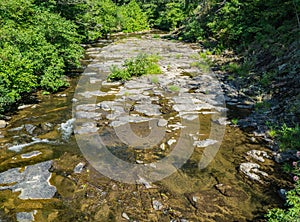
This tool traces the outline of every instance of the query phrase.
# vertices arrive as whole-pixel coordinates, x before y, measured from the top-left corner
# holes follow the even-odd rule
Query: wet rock
[[[122,217],[129,221],[130,221],[130,219],[128,215],[126,214],[128,213],[123,212],[122,215]]]
[[[77,174],[81,173],[83,169],[86,164],[82,162],[81,162],[77,164],[74,169],[73,172]]]
[[[262,182],[262,181],[259,175],[257,174],[260,174],[264,176],[265,177],[269,176],[268,175],[267,173],[259,170],[260,166],[261,165],[254,163],[248,162],[246,163],[242,163],[239,168],[241,172],[245,174],[246,176],[252,180],[253,180],[257,181]]]
[[[20,110],[28,108],[32,106],[32,104],[28,104],[26,105],[22,105],[18,107],[18,110]]]
[[[57,94],[54,96],[59,97],[67,97],[67,94],[63,93],[65,94]]]
[[[39,155],[43,153],[39,151],[31,151],[33,152],[26,153],[21,155],[21,158],[26,159],[27,159],[38,156]]]
[[[78,126],[76,125],[74,132],[76,134],[86,134],[93,133],[97,132],[99,128],[97,127],[96,123],[92,122],[87,122],[83,123],[80,127],[78,124]]]
[[[206,140],[196,141],[195,141],[193,145],[199,148],[203,148],[208,146],[211,145],[212,145],[218,142],[217,140],[207,139]]]
[[[168,122],[167,120],[163,119],[159,119],[157,124],[159,127],[163,127],[167,126]]]
[[[267,153],[266,151],[256,150],[251,150],[247,152],[247,156],[248,155],[257,160],[261,162],[265,162],[265,159],[263,158],[269,158],[269,159],[271,158]]]
[[[277,163],[281,163],[286,162],[290,160],[296,160],[296,152],[298,151],[292,150],[287,150],[289,151],[279,152],[273,152],[274,158],[274,159]]]
[[[25,147],[27,147],[35,144],[42,143],[54,143],[52,142],[47,139],[32,138],[33,141],[32,142],[18,145],[15,145],[8,148],[8,149],[12,151],[19,152]]]
[[[165,143],[162,143],[160,146],[161,151],[162,150],[165,150]]]
[[[7,131],[11,132],[15,131],[19,131],[23,129],[24,129],[24,125],[21,126],[9,129]]]
[[[35,221],[34,216],[37,212],[38,211],[34,211],[30,212],[20,212],[16,213],[16,218],[18,222],[30,222]]]
[[[78,99],[74,98],[72,98],[71,102],[74,103],[78,102]]]
[[[220,125],[226,125],[230,124],[230,122],[229,120],[228,122],[226,117],[222,117],[216,120],[214,120],[214,122]]]
[[[95,104],[80,104],[82,105],[77,105],[76,108],[76,110],[87,111],[94,111],[99,107]]]
[[[34,130],[36,129],[36,126],[35,126],[31,124],[26,124],[24,125],[27,132],[32,135]]]
[[[287,191],[284,189],[279,189],[278,192],[279,196],[284,200],[286,201],[286,197]]]
[[[75,113],[76,117],[76,118],[81,119],[91,119],[100,120],[102,115],[101,113],[93,112],[79,111]]]
[[[170,146],[175,143],[176,143],[176,139],[171,139],[167,141],[167,144]]]
[[[51,185],[49,181],[52,175],[49,171],[50,167],[51,167],[52,161],[47,161],[32,165],[26,166],[24,171],[21,171],[21,168],[13,168],[1,173],[0,174],[0,184],[6,184],[8,185],[0,186],[0,190],[10,189],[14,192],[22,191],[19,196],[20,199],[49,199],[53,197],[57,189],[52,185]]]
[[[163,208],[163,207],[162,203],[157,200],[153,200],[152,203],[152,205],[155,211],[156,210],[157,211],[158,210],[162,210]]]
[[[161,114],[161,112],[159,111],[161,107],[159,105],[151,104],[137,104],[134,109],[138,112],[143,114],[147,116],[156,116]]]
[[[225,196],[232,197],[239,196],[240,191],[237,190],[232,187],[233,186],[222,184],[219,184],[215,185],[215,187],[219,192]]]
[[[72,134],[74,130],[74,126],[75,118],[73,118],[66,121],[66,122],[61,124],[60,128],[61,130],[62,138],[64,141],[68,141]]]
[[[0,120],[0,128],[5,128],[7,126],[7,122],[4,120]]]
[[[150,118],[138,116],[129,115],[131,116],[123,115],[125,116],[123,116],[118,117],[120,118],[116,118],[116,120],[110,123],[110,126],[114,127],[118,127],[124,125],[128,123],[138,123],[147,122],[153,119]]]

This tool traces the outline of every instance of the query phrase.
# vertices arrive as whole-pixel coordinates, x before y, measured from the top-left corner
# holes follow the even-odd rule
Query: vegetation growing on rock
[[[155,55],[141,54],[140,53],[137,57],[129,59],[126,60],[123,65],[124,67],[123,69],[116,66],[111,66],[111,74],[107,77],[109,81],[110,80],[129,80],[131,77],[136,76],[140,76],[150,74],[160,74],[161,70],[158,64],[157,65],[158,59],[159,57]]]

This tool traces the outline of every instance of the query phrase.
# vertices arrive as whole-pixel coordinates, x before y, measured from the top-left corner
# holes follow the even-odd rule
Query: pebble
[[[122,217],[128,220],[129,222],[130,220],[130,219],[128,215],[124,212],[122,213]]]
[[[5,128],[7,126],[7,122],[4,120],[0,120],[0,128]]]
[[[81,162],[77,164],[74,168],[73,172],[77,174],[81,173],[83,169],[86,164],[82,162]]]
[[[153,200],[152,203],[154,210],[158,211],[156,210],[162,210],[163,206],[163,204],[157,200]]]

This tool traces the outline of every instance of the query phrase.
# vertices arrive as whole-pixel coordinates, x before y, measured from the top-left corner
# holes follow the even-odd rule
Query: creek
[[[179,221],[263,221],[263,216],[268,209],[282,205],[282,201],[277,193],[278,188],[285,185],[285,180],[281,180],[277,167],[270,157],[271,152],[260,140],[254,140],[251,135],[228,123],[226,119],[226,107],[221,85],[199,56],[199,49],[192,45],[155,38],[151,34],[135,37],[117,38],[112,41],[103,41],[86,47],[86,54],[82,64],[86,67],[81,75],[70,78],[70,88],[52,95],[35,94],[39,102],[20,110],[14,115],[5,129],[1,129],[0,150],[0,221]],[[159,64],[164,74],[139,77],[126,82],[107,82],[106,78],[112,65],[121,66],[125,59],[134,57],[142,52],[159,55]]]

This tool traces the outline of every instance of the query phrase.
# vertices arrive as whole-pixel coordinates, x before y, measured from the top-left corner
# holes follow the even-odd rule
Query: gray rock
[[[242,173],[243,173],[249,178],[256,181],[263,182],[258,174],[258,173],[266,177],[269,175],[265,172],[259,170],[260,166],[261,165],[254,163],[248,162],[246,163],[242,163],[239,168]]]
[[[96,104],[80,104],[82,105],[77,105],[76,108],[76,110],[87,111],[94,111],[99,108],[98,107]]]
[[[52,175],[49,171],[50,167],[51,167],[52,161],[47,161],[32,165],[26,166],[24,171],[22,173],[20,168],[12,168],[7,171],[0,173],[0,184],[11,184],[13,185],[0,186],[0,190],[10,189],[14,192],[22,191],[19,196],[20,199],[49,199],[53,197],[57,189],[52,185],[51,185],[49,181]]]
[[[78,174],[82,172],[83,169],[86,164],[82,162],[81,162],[79,163],[75,166],[75,167],[73,171],[74,171],[74,173]]]
[[[74,131],[75,134],[88,134],[97,132],[99,128],[95,125],[97,124],[93,122],[87,122],[83,123],[81,126],[77,126],[76,124]]]
[[[279,196],[284,200],[286,200],[286,196],[287,192],[285,189],[279,189],[278,192]]]
[[[95,112],[78,111],[77,111],[76,114],[76,118],[83,119],[91,119],[100,120],[102,115],[101,113]]]
[[[255,150],[251,150],[247,152],[247,156],[248,155],[257,160],[261,162],[265,162],[265,159],[263,158],[271,158],[267,153],[266,151]]]
[[[11,132],[15,131],[19,131],[23,129],[24,129],[24,125],[21,126],[9,129],[7,131]]]
[[[153,200],[152,203],[154,210],[158,211],[156,210],[162,210],[163,208],[163,207],[162,203],[157,200]]]
[[[31,211],[33,212],[20,212],[16,213],[16,218],[18,222],[30,222],[35,221],[34,216],[37,212],[35,211]]]
[[[73,118],[68,120],[64,123],[61,123],[60,129],[61,131],[62,138],[64,141],[68,141],[72,134],[74,130],[74,126],[75,118]]]
[[[34,157],[39,155],[43,153],[39,151],[31,151],[33,152],[26,153],[21,155],[21,158],[26,159]]]
[[[157,124],[159,127],[163,127],[167,126],[168,122],[167,120],[163,119],[159,119]]]
[[[26,124],[24,125],[27,132],[32,135],[34,130],[36,129],[36,126],[35,126],[31,124]]]
[[[29,143],[16,145],[9,147],[8,149],[12,151],[19,152],[25,147],[27,147],[35,144],[42,143],[53,143],[51,142],[47,139],[32,138],[33,141]]]
[[[29,105],[22,105],[18,107],[18,110],[20,110],[28,108],[32,106],[32,104],[27,104]]]
[[[206,140],[196,141],[195,141],[193,145],[199,148],[203,148],[208,146],[211,145],[212,145],[218,142],[217,140],[207,139]]]
[[[135,106],[135,111],[136,111],[145,115],[150,116],[156,116],[161,114],[162,113],[158,110],[161,108],[159,105],[151,104],[138,104],[136,105]]]

